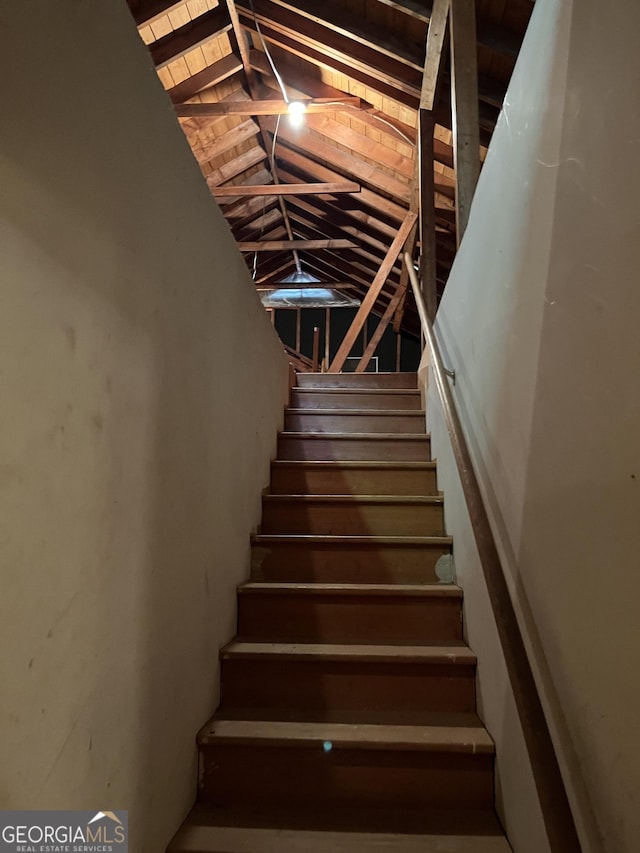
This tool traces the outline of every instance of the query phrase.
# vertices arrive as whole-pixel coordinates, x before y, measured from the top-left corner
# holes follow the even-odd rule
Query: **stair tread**
[[[409,395],[419,396],[420,392],[418,388],[361,388],[355,387],[351,388],[339,387],[314,387],[294,386],[291,390],[312,394],[323,394],[330,393],[350,395],[355,395],[359,394],[368,395]]]
[[[378,416],[383,417],[390,416],[407,416],[420,418],[425,416],[425,410],[413,409],[390,409],[354,408],[335,408],[329,407],[321,408],[287,407],[286,414],[304,415],[359,416]]]
[[[356,596],[365,595],[376,596],[413,597],[462,598],[462,589],[454,584],[382,584],[369,583],[351,584],[329,583],[273,583],[247,582],[238,587],[238,594],[254,593],[267,595],[289,593],[287,594],[304,593],[310,595],[339,594],[343,596]]]
[[[304,438],[326,440],[339,440],[343,439],[352,440],[389,440],[391,439],[400,441],[415,440],[428,440],[430,436],[426,433],[375,433],[367,432],[363,433],[347,432],[326,432],[304,431],[288,431],[284,430],[279,433],[280,437],[285,438]]]
[[[511,853],[494,813],[486,811],[443,810],[439,811],[382,809],[325,810],[317,808],[293,811],[283,807],[282,812],[266,814],[257,809],[234,812],[197,804],[169,847],[167,853]]]
[[[493,741],[484,727],[479,723],[473,726],[446,726],[371,724],[229,719],[213,717],[200,732],[198,741],[201,745],[224,741],[228,743],[237,741],[276,745],[317,747],[322,743],[331,744],[330,750],[351,749],[407,750],[483,754],[493,754],[495,750]]]
[[[214,715],[216,719],[293,722],[389,725],[396,726],[469,727],[485,726],[475,711],[459,711],[445,710],[437,711],[420,709],[416,711],[409,711],[397,709],[382,710],[378,709],[362,708],[347,710],[341,709],[336,715],[329,708],[270,708],[235,705],[231,707],[219,708]]]
[[[436,461],[402,461],[348,460],[344,461],[338,460],[272,460],[272,466],[278,468],[299,468],[307,466],[313,466],[322,469],[332,468],[350,470],[364,469],[401,470],[436,470]]]
[[[405,545],[409,544],[414,545],[445,544],[450,545],[454,542],[451,536],[428,536],[424,537],[414,536],[386,536],[364,535],[282,534],[255,534],[250,538],[254,544],[280,543],[284,541],[303,542],[319,544],[330,544],[335,543],[344,544]]]
[[[308,494],[267,494],[262,497],[264,501],[270,503],[285,503],[293,501],[297,503],[311,503],[315,502],[325,504],[346,503],[357,504],[361,503],[382,504],[443,505],[443,499],[442,495],[389,495],[343,494]]]
[[[337,661],[381,663],[398,662],[455,665],[475,665],[476,655],[465,645],[425,646],[366,644],[291,643],[251,642],[233,640],[219,651],[221,659],[284,659]]]

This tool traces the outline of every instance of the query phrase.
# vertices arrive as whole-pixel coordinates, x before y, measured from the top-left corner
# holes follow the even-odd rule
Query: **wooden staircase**
[[[252,540],[252,578],[238,589],[238,636],[221,651],[221,707],[198,735],[200,754],[199,802],[169,847],[170,853],[301,853],[393,851],[432,853],[506,853],[510,848],[494,815],[494,746],[475,711],[475,656],[462,640],[462,592],[457,586],[437,583],[436,560],[450,552],[451,540],[444,535],[443,502],[438,492],[415,374],[299,374],[272,467],[271,488],[264,496],[261,530]]]

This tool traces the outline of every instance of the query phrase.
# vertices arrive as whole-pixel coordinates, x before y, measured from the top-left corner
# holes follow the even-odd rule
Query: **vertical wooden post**
[[[319,327],[315,326],[313,330],[313,348],[312,352],[313,372],[318,372],[319,356]]]
[[[325,368],[328,368],[330,361],[330,332],[331,320],[330,309],[326,307],[325,312],[325,360]]]
[[[419,122],[419,149],[420,227],[421,252],[420,261],[421,286],[430,318],[434,319],[437,307],[435,204],[433,133],[434,129],[433,112],[420,109],[418,118]]]
[[[457,244],[461,241],[468,222],[470,209],[480,170],[479,116],[478,101],[476,27],[474,0],[451,0],[450,16],[451,68],[451,95],[454,161],[456,180],[456,210]]]
[[[401,330],[408,288],[408,271],[406,265],[403,263],[399,287],[402,288],[402,295],[398,303],[393,320],[393,328],[396,333]],[[410,210],[415,213],[419,213],[419,198],[418,181],[419,177],[418,162],[418,156],[416,153],[414,165],[414,176],[411,183],[411,191]],[[410,233],[404,250],[413,256],[415,252],[417,237],[418,222],[416,222]]]
[[[296,311],[296,344],[295,348],[298,353],[302,352],[301,351],[301,308],[299,307],[295,309]]]
[[[422,288],[430,317],[434,319],[437,306],[436,253],[434,163],[433,134],[435,122],[433,112],[436,105],[441,65],[441,59],[444,48],[450,0],[434,0],[427,36],[419,113],[418,158],[420,205],[421,274]]]
[[[401,361],[401,357],[402,337],[401,332],[398,332],[396,339],[396,372],[400,372]]]

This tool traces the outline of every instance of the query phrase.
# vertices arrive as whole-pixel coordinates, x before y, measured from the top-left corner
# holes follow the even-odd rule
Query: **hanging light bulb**
[[[300,101],[292,101],[288,103],[288,112],[291,125],[298,127],[302,125],[303,121],[303,117],[306,110],[306,105]]]

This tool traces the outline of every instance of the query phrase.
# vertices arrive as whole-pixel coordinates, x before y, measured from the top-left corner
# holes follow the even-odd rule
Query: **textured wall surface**
[[[217,649],[234,634],[235,585],[249,572],[249,534],[259,519],[260,499],[287,390],[287,364],[218,207],[210,197],[123,2],[90,3],[73,0],[10,0],[1,7],[3,120],[0,135],[0,661],[0,808],[129,809],[131,850],[152,853],[162,850],[195,796],[195,734],[217,704]]]
[[[637,722],[640,715],[640,621],[638,617],[640,533],[639,337],[640,193],[640,112],[638,108],[640,6],[627,0],[605,14],[595,0],[574,3],[539,0],[474,201],[471,219],[436,321],[447,364],[457,372],[455,393],[544,696],[576,808],[585,850],[634,853],[639,835],[640,745]],[[483,710],[498,744],[517,744],[519,736],[502,670],[490,653],[495,643],[477,575],[466,519],[453,511],[459,499],[453,484],[447,525],[456,538],[456,560],[460,582],[478,595],[469,595],[466,622],[471,643],[481,656],[480,679]],[[516,853],[542,850],[522,811],[512,750],[508,747],[499,761],[501,796]],[[435,453],[445,461],[448,453],[436,402],[432,406]],[[443,478],[455,479],[443,464]]]

